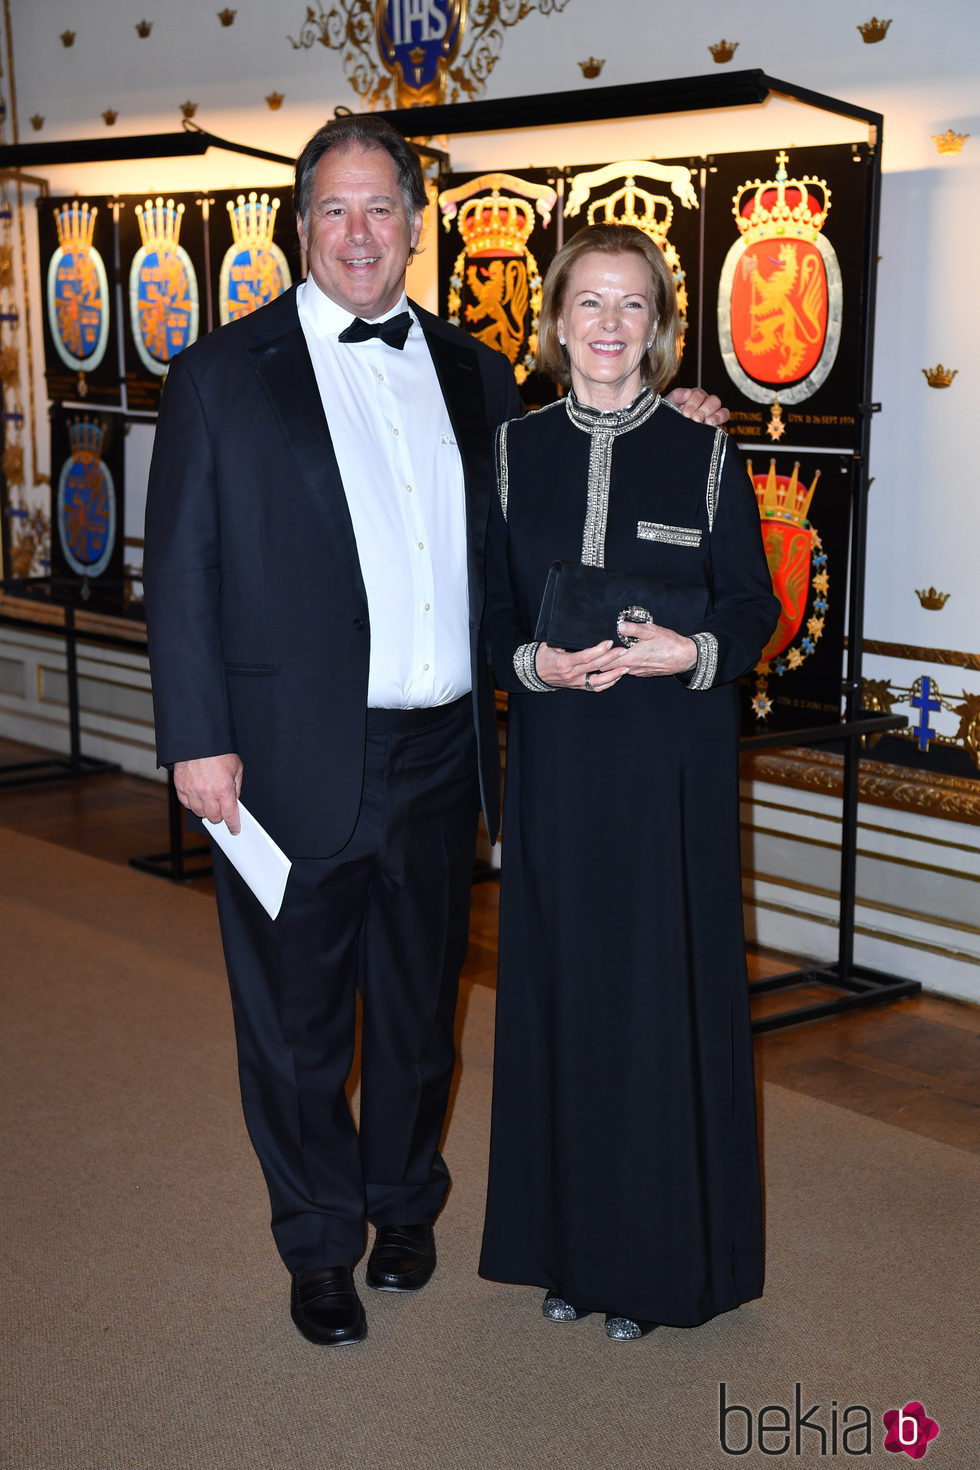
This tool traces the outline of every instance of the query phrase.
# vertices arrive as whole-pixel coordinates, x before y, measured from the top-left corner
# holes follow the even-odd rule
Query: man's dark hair
[[[392,159],[409,219],[425,208],[427,201],[424,179],[418,155],[412,145],[395,129],[380,117],[372,114],[346,114],[332,120],[319,129],[304,147],[297,161],[294,188],[294,202],[296,210],[307,229],[312,205],[313,180],[317,166],[324,155],[334,148],[345,150],[356,147],[386,151]]]

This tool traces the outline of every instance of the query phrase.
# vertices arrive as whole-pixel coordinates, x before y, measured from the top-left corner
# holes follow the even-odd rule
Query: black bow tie
[[[382,322],[370,323],[356,316],[351,325],[339,334],[339,341],[346,344],[360,342],[375,338],[379,338],[386,344],[399,350],[403,349],[413,320],[408,311],[404,311]]]

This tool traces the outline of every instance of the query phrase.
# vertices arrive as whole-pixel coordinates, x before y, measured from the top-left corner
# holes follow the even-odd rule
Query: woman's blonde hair
[[[536,362],[537,369],[567,387],[571,381],[568,354],[560,343],[557,323],[564,309],[569,277],[576,262],[592,252],[611,255],[632,252],[642,256],[650,269],[652,284],[651,307],[657,322],[653,342],[642,363],[643,381],[659,392],[672,380],[678,367],[676,346],[679,322],[674,280],[660,248],[642,231],[631,225],[599,224],[589,226],[576,233],[558,252],[546,276],[539,326]]]

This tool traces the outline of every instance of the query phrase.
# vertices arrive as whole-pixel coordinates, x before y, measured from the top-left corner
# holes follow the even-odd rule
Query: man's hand
[[[237,754],[229,753],[217,756],[178,762],[173,767],[174,786],[181,803],[195,815],[216,823],[224,821],[230,833],[238,834],[240,830],[238,799],[242,785],[243,763]]]
[[[699,386],[691,388],[676,388],[665,395],[667,400],[675,406],[681,409],[684,416],[717,428],[724,425],[730,417],[729,410],[722,405],[720,399],[714,395],[709,394]]]

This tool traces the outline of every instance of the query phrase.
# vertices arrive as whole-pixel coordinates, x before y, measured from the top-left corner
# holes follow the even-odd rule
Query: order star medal
[[[247,315],[284,293],[293,284],[286,256],[272,237],[280,201],[252,191],[246,196],[241,194],[227,204],[233,243],[225,252],[219,274],[219,317],[222,325]]]
[[[133,341],[141,362],[150,373],[164,377],[174,356],[197,338],[199,323],[199,292],[196,274],[190,258],[178,241],[185,205],[158,197],[135,208],[142,244],[132,261],[129,277],[129,294]]]
[[[775,441],[783,436],[782,407],[802,402],[823,385],[836,359],[841,336],[843,291],[840,267],[833,245],[822,232],[830,207],[830,190],[826,182],[808,175],[790,180],[787,171],[788,156],[783,150],[776,156],[776,178],[763,182],[758,179],[741,184],[733,198],[733,212],[740,237],[727,253],[720,277],[717,312],[719,342],[726,369],[738,389],[752,401],[773,405],[768,434]]]
[[[109,564],[116,544],[117,528],[117,497],[112,474],[101,456],[106,427],[102,420],[82,417],[74,419],[68,429],[71,452],[61,469],[57,489],[55,517],[60,545],[68,565],[77,575],[92,578],[100,576]]]
[[[98,208],[76,200],[57,210],[54,216],[59,244],[50,261],[47,276],[47,308],[49,325],[55,348],[62,361],[75,373],[93,372],[102,361],[108,344],[110,328],[110,298],[106,268],[93,240]]]

